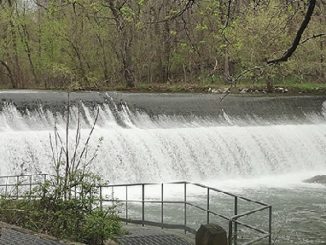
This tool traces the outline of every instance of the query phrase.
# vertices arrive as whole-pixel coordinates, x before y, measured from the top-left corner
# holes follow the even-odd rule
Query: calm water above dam
[[[218,95],[182,94],[145,94],[99,93],[72,93],[72,133],[75,126],[78,107],[82,115],[82,134],[86,137],[98,105],[100,109],[99,119],[91,143],[95,147],[99,138],[103,136],[103,141],[93,167],[112,183],[153,182],[165,182],[179,180],[188,180],[202,183],[272,204],[274,209],[273,221],[274,239],[276,244],[326,244],[326,187],[322,185],[302,183],[302,180],[318,174],[326,174],[326,97],[250,97],[228,96],[221,103]],[[0,92],[0,175],[36,171],[50,172],[51,152],[49,146],[49,134],[53,133],[55,123],[62,132],[65,126],[65,109],[66,95],[62,93],[30,91],[31,92],[14,91],[12,92]],[[200,201],[204,198],[199,192],[191,197]],[[171,219],[178,216],[171,214]]]

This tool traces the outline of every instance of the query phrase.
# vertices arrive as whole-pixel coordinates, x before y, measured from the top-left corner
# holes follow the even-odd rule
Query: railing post
[[[273,244],[272,243],[272,206],[270,206],[269,209],[269,245]]]
[[[17,178],[16,183],[17,181],[16,186],[16,197],[18,200],[19,196],[19,185],[18,187],[19,183],[19,176],[17,176]]]
[[[238,225],[236,221],[234,224],[234,244],[237,245],[237,239]],[[238,198],[239,197],[235,196],[234,203],[234,215],[238,215]]]
[[[103,203],[102,190],[102,186],[99,186],[100,198],[99,203],[100,201],[99,205],[100,203],[100,211],[103,211]]]
[[[210,188],[207,188],[207,224],[209,224],[210,220]]]
[[[161,227],[163,230],[164,226],[164,186],[162,182],[161,187]]]
[[[232,226],[233,220],[231,220],[233,219],[229,220],[229,230],[228,234],[229,232],[228,237],[228,245],[232,245],[232,243],[233,237],[232,239],[233,232],[232,234],[233,227]]]
[[[46,177],[47,179],[46,174],[43,174],[43,183],[41,183],[41,186],[43,186],[42,188],[43,192],[43,199],[45,197],[46,193],[46,189],[44,188],[45,182],[46,184]]]
[[[29,199],[31,199],[32,191],[32,175],[30,175],[29,178]]]
[[[187,231],[187,229],[186,231],[187,223],[187,184],[185,181],[184,186],[184,223],[185,235]]]
[[[125,207],[126,211],[125,209],[126,213],[125,211],[126,224],[128,224],[128,220],[127,222],[128,218],[128,187],[126,184],[126,198]]]
[[[145,214],[145,186],[146,185],[142,184],[142,226],[144,226]]]
[[[7,198],[8,194],[8,184],[9,180],[7,176],[6,180],[5,191],[5,200]]]
[[[83,184],[81,184],[80,191],[80,199],[83,203],[84,199],[84,191]]]

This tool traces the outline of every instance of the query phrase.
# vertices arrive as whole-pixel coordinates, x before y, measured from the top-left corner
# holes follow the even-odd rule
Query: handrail
[[[262,234],[268,234],[268,232],[261,229],[255,227],[251,225],[249,225],[245,223],[238,221],[234,221],[237,223],[243,226],[256,231]]]
[[[210,217],[218,217],[228,222],[228,235],[229,245],[237,245],[240,241],[238,237],[238,226],[247,227],[251,232],[256,232],[260,234],[245,244],[252,244],[267,238],[268,244],[272,244],[272,207],[268,204],[228,192],[212,187],[198,183],[186,181],[176,181],[178,182],[156,183],[143,183],[121,184],[110,184],[96,185],[92,187],[98,190],[96,199],[99,204],[99,208],[103,209],[104,204],[109,202],[114,204],[118,202],[125,206],[125,212],[124,217],[120,217],[123,222],[130,223],[134,223],[144,225],[158,226],[162,228],[177,229],[181,229],[187,232],[194,233],[197,231],[188,225],[188,207],[192,207],[202,212],[206,213],[206,222],[211,223]],[[20,195],[19,188],[29,187],[29,197],[37,198],[32,195],[32,186],[42,185],[42,181],[52,180],[46,176],[53,178],[53,175],[43,174],[38,175],[24,175],[0,176],[0,180],[7,178],[6,184],[0,184],[0,188],[5,188],[5,194],[0,196],[7,198],[15,198],[26,197],[26,191],[24,195]],[[233,201],[233,214],[229,216],[213,211],[210,198],[212,192],[219,193],[229,196]],[[183,224],[169,224],[164,221],[165,215],[165,208],[164,204],[168,204],[183,205]],[[240,219],[265,210],[268,210],[268,230],[262,229],[238,220]],[[189,191],[188,186],[200,187],[206,191],[206,206],[188,201],[187,198]],[[164,187],[168,185],[183,185],[183,197],[179,200],[165,200],[164,195]],[[149,221],[145,219],[145,204],[161,204],[160,207],[161,218],[160,222]],[[145,199],[146,195],[145,190],[147,186],[160,186],[161,195],[158,199],[150,200]],[[129,215],[130,207],[130,203],[141,203],[141,220],[130,219]],[[238,213],[239,209],[239,200],[259,205],[260,207],[242,213]],[[128,187],[141,187],[141,200],[137,200],[129,199]],[[114,188],[125,188],[125,199],[117,200],[114,196]],[[111,198],[107,198],[103,196],[104,189],[112,190]],[[74,198],[80,198],[76,188],[70,191],[75,193]],[[8,183],[10,178],[14,178],[16,183]],[[40,178],[40,181],[33,181],[34,176]],[[24,176],[29,178],[22,180]],[[8,192],[8,186],[11,190]]]
[[[125,187],[127,192],[129,187],[142,186],[142,200],[123,199],[118,201],[126,204],[126,217],[128,214],[128,203],[142,203],[142,219],[140,223],[143,225],[147,222],[144,218],[144,204],[147,203],[157,204],[161,203],[163,208],[164,204],[184,204],[184,225],[176,225],[173,227],[182,227],[186,231],[192,228],[187,226],[187,207],[190,206],[207,213],[207,222],[209,224],[210,214],[221,218],[225,220],[229,221],[229,240],[230,244],[237,244],[238,240],[238,225],[240,225],[263,235],[256,238],[245,244],[252,244],[268,237],[268,244],[271,244],[271,215],[272,207],[268,204],[228,192],[201,184],[187,181],[177,181],[179,182],[156,183],[143,183],[121,184],[115,184],[101,185],[100,188],[110,188]],[[229,217],[210,210],[210,206],[209,199],[210,191],[217,192],[228,196],[234,198],[234,216]],[[269,224],[268,231],[261,229],[238,220],[243,217],[262,211],[269,209]],[[197,186],[207,190],[207,207],[205,208],[190,202],[186,201],[187,191],[187,185]],[[184,201],[173,201],[163,200],[163,185],[184,185]],[[161,200],[144,200],[144,192],[145,186],[153,186],[156,185],[161,185]],[[238,200],[241,200],[263,206],[243,213],[238,214]],[[165,225],[162,217],[161,222],[150,222],[153,225],[164,227]],[[133,220],[124,218],[122,219],[128,223],[132,223]],[[109,201],[113,202],[118,200],[110,199]],[[163,209],[162,207],[161,212],[163,218]]]
[[[49,176],[49,174],[21,174],[19,175],[2,175],[1,174],[0,179],[5,178],[11,178],[24,177],[28,177],[43,176]]]
[[[196,186],[204,188],[208,188],[211,190],[224,194],[234,197],[236,197],[245,201],[252,202],[261,205],[265,206],[269,206],[269,204],[263,203],[264,202],[254,200],[238,195],[215,188],[198,183],[194,182],[184,181],[178,181],[176,182],[165,182],[163,183],[164,185],[183,184],[187,184]],[[102,187],[116,187],[137,186],[146,185],[144,186],[151,185],[161,185],[162,183],[153,183],[150,182],[146,183],[141,183],[121,184],[117,184],[99,185]]]
[[[270,206],[265,207],[264,205],[264,207],[249,211],[246,212],[238,215],[232,216],[231,219],[236,222],[236,218],[237,219],[241,217],[245,216],[261,211],[268,209],[268,208],[272,206]]]

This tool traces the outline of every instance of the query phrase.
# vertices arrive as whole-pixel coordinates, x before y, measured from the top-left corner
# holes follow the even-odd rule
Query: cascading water
[[[319,174],[326,174],[326,102],[326,98],[303,98],[299,100],[269,98],[263,101],[259,98],[230,98],[230,102],[220,104],[219,99],[202,95],[187,96],[183,95],[141,95],[105,94],[99,99],[83,98],[83,94],[77,94],[71,109],[70,140],[73,144],[78,112],[81,116],[82,136],[86,138],[94,119],[97,106],[99,109],[99,117],[90,143],[95,149],[99,138],[104,137],[93,167],[112,183],[153,182],[184,180],[204,182],[217,187],[243,192],[255,199],[261,199],[276,206],[276,227],[280,227],[285,221],[290,224],[286,235],[280,235],[280,244],[290,244],[293,240],[297,244],[315,244],[326,239],[322,232],[326,225],[326,220],[321,215],[326,210],[325,188],[318,185],[303,184],[301,180]],[[9,93],[0,97],[4,97],[0,112],[0,175],[34,171],[50,172],[51,153],[49,137],[56,125],[63,136],[66,119],[64,107],[67,99],[64,95],[54,101],[47,98],[55,95],[49,93],[40,99],[32,100],[33,95],[21,103],[17,103]],[[322,228],[316,230],[308,228],[299,222],[309,220],[310,226]],[[285,218],[288,214],[295,215],[300,212],[300,218]],[[303,235],[295,233],[299,226]]]
[[[127,105],[122,103],[115,103],[111,99],[108,103],[100,105],[99,119],[92,139],[95,146],[97,138],[103,137],[103,141],[97,158],[94,164],[101,173],[112,182],[126,182],[188,180],[197,181],[224,180],[239,178],[248,178],[272,175],[326,170],[326,121],[322,110],[320,114],[305,115],[312,123],[301,123],[290,121],[284,117],[275,124],[271,124],[263,118],[256,117],[254,113],[237,118],[229,115],[223,109],[220,115],[208,117],[196,117],[196,115],[161,115],[150,116],[147,112],[130,111]],[[51,158],[51,151],[49,147],[49,136],[53,131],[55,124],[64,131],[65,125],[65,113],[46,109],[41,104],[34,110],[25,109],[20,111],[11,103],[5,103],[0,113],[0,156],[1,174],[7,174],[14,168],[21,171],[17,166],[30,168],[31,163],[44,171],[51,171],[47,168]],[[94,120],[95,107],[88,107],[81,103],[78,107],[82,117],[82,135],[87,136],[90,126]],[[78,109],[76,105],[72,107],[71,134],[73,139]]]

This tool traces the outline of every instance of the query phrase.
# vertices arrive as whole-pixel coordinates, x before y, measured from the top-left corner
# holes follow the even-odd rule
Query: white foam
[[[325,173],[326,167],[326,121],[321,117],[310,124],[297,124],[261,125],[253,123],[254,117],[243,119],[242,125],[251,124],[246,126],[239,126],[237,122],[241,119],[234,120],[226,114],[220,119],[207,119],[192,117],[189,123],[186,117],[176,116],[162,116],[153,118],[142,112],[132,113],[127,106],[123,105],[121,110],[115,105],[111,108],[107,104],[100,109],[99,121],[91,142],[95,147],[99,138],[105,138],[95,163],[95,168],[106,178],[112,182],[118,183],[145,182],[165,182],[179,180],[184,180],[201,182],[213,180],[213,186],[224,186],[228,188],[249,188],[253,186],[267,185],[277,187],[286,186],[290,187],[300,183],[306,173],[311,172],[307,177],[317,174]],[[48,171],[51,153],[49,146],[49,134],[53,132],[54,124],[57,123],[59,129],[64,136],[65,120],[62,115],[43,110],[29,111],[25,114],[20,113],[13,105],[6,105],[0,113],[0,174],[6,174],[15,166],[28,163],[39,164],[44,171]],[[94,120],[94,112],[82,105],[85,118],[82,122],[82,135],[84,139],[88,134],[90,126]],[[72,122],[70,134],[73,140],[76,125],[77,115],[71,117]],[[77,108],[72,108],[71,112],[76,114]]]

